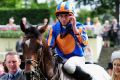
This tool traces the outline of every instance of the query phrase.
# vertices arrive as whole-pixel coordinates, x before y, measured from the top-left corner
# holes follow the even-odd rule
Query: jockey
[[[80,23],[76,21],[76,19],[74,13],[74,9],[73,4],[67,1],[66,2],[62,2],[57,6],[56,13],[55,13],[58,20],[59,21],[55,23],[50,30],[49,33],[47,41],[49,47],[51,48],[55,48],[56,51],[58,56],[60,56],[65,62],[63,66],[63,68],[66,72],[70,74],[73,74],[78,77],[75,77],[79,79],[80,76],[78,75],[81,73],[79,67],[76,65],[79,63],[81,63],[81,58],[85,58],[83,57],[84,55],[84,50],[83,50],[88,44],[88,37],[85,31],[85,29],[83,25],[83,24]],[[71,58],[73,59],[69,61],[70,58]],[[75,58],[72,58],[73,57]]]

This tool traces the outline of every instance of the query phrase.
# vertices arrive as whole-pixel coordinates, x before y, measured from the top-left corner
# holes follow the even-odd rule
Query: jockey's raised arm
[[[79,60],[82,58],[84,58],[84,50],[83,50],[88,44],[88,37],[85,31],[85,29],[83,25],[84,24],[80,24],[82,23],[76,21],[76,18],[74,14],[75,12],[74,13],[74,8],[73,4],[67,1],[63,2],[62,2],[57,6],[55,14],[58,20],[52,27],[49,32],[49,33],[47,41],[49,47],[51,48],[55,48],[56,52],[56,54],[59,54],[57,55],[64,59],[65,63],[63,67],[69,74],[73,74],[75,78],[80,79],[79,73],[80,75],[80,70],[78,66],[77,65],[77,64],[73,64],[69,63],[69,59],[71,58],[76,60],[73,60],[77,63],[77,62],[79,63],[83,63]],[[90,77],[87,73],[83,73],[83,74],[87,74],[89,77],[87,78],[91,78]],[[73,65],[75,66],[71,68],[72,65]],[[69,73],[69,70],[73,70],[71,71]],[[66,64],[67,59],[68,61]],[[84,80],[83,77],[82,79]],[[73,57],[75,58],[72,58]]]

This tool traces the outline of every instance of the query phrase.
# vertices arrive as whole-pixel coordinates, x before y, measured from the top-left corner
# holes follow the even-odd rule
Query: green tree
[[[37,7],[37,3],[38,5],[37,0],[0,0],[0,7],[3,8],[37,8],[38,6]]]
[[[22,2],[24,1],[22,0],[0,0],[0,8],[22,8],[23,6]]]
[[[15,6],[16,0],[0,0],[0,7],[5,7],[14,8]]]
[[[113,14],[113,17],[114,15],[117,19],[119,23],[119,8],[120,0],[77,0],[77,5],[79,8],[82,3],[85,5],[90,4],[91,5],[95,4],[93,5],[96,5],[96,7],[94,11],[93,12],[94,15],[98,14],[96,15],[108,13]]]
[[[92,4],[96,1],[92,0],[75,0],[77,1],[77,5],[79,8],[81,4],[85,5],[90,4]]]
[[[81,9],[78,13],[79,16],[77,17],[77,21],[84,23],[85,22],[87,17],[91,17],[91,11],[83,9]]]
[[[55,12],[57,5],[57,4],[55,0],[52,0],[50,3],[50,11],[51,17],[54,19],[52,20],[56,20]]]

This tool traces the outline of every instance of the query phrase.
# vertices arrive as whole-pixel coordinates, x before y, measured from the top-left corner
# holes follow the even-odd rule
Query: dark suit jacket
[[[22,52],[23,51],[22,48],[22,43],[19,39],[16,43],[16,51],[18,52]]]
[[[13,80],[26,80],[24,73],[22,70],[19,70],[19,71],[15,77],[15,79]],[[10,78],[9,73],[6,73],[6,74],[0,77],[0,80],[9,80],[9,76]]]

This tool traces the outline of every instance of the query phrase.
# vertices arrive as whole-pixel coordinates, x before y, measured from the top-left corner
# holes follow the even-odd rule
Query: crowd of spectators
[[[104,44],[103,46],[106,47],[114,46],[116,45],[120,45],[120,26],[115,18],[112,19],[112,21],[108,20],[105,20],[104,24],[102,26],[101,22],[100,22],[98,17],[95,18],[95,22],[94,20],[93,22],[89,16],[86,20],[86,22],[84,23],[86,30],[90,30],[93,31],[94,34],[98,36],[101,36],[103,38]],[[115,80],[114,79],[117,74],[116,69],[115,70],[116,65],[119,64],[120,61],[118,61],[118,63],[116,61],[117,58],[119,60],[120,58],[120,51],[119,51],[115,54],[114,52],[111,56],[111,61],[108,65],[107,70],[110,75],[110,77],[111,75],[113,79],[111,80]],[[0,28],[0,30],[17,30],[18,27],[17,26],[14,22],[14,18],[12,16],[9,20],[9,23],[5,25],[7,26],[4,28]],[[93,54],[92,50],[90,46],[87,46],[85,50],[85,54],[86,52],[85,56],[87,61],[85,62],[88,63],[93,63]],[[4,66],[3,62],[0,62],[0,77],[4,75],[6,73],[4,69]],[[19,45],[16,45],[16,51],[18,52],[22,52],[21,45],[22,41],[21,43],[22,38],[16,43]],[[48,21],[45,17],[44,22],[45,25],[47,21],[48,23]],[[26,18],[24,17],[25,18],[21,18],[26,21]]]
[[[11,17],[10,19],[9,17],[8,23],[6,25],[2,25],[0,26],[0,30],[7,31],[7,30],[11,30],[15,31],[18,30],[19,26],[15,24],[15,21],[13,17]]]
[[[104,20],[106,21],[102,24],[99,19],[100,18],[96,17],[93,19],[92,19],[89,17],[87,17],[85,23],[84,21],[84,25],[87,31],[88,30],[93,32],[91,33],[97,36],[101,36],[103,38],[104,44],[104,45],[102,46],[107,47],[113,46],[120,45],[120,25],[118,23],[116,18],[114,18],[111,20]],[[3,26],[0,26],[0,30],[6,31],[7,30],[14,30],[14,31],[19,29],[19,26],[15,24],[15,21],[14,17],[10,17],[7,24]],[[43,21],[43,22],[45,25],[47,21],[48,23],[48,19],[45,18]],[[23,17],[22,19],[23,21],[25,20],[26,22],[26,17]],[[48,28],[50,28],[49,26]]]
[[[114,18],[111,20],[105,20],[105,21],[102,25],[98,17],[95,18],[94,21],[90,19],[92,18],[88,17],[87,18],[85,23],[84,23],[86,30],[90,30],[89,31],[91,30],[93,34],[95,34],[97,36],[101,36],[103,38],[104,44],[104,45],[102,46],[107,47],[113,46],[111,47],[115,46],[119,46],[120,44],[120,25],[118,23],[116,18]]]

